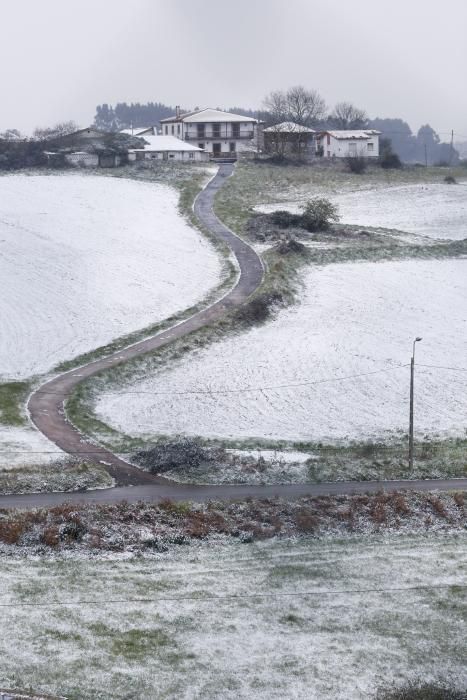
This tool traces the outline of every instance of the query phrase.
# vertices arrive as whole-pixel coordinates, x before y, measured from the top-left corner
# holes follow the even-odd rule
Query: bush
[[[320,230],[325,230],[329,229],[332,222],[337,222],[339,218],[337,207],[325,198],[312,198],[303,208],[303,213],[301,217],[301,225],[308,231],[312,232]]]
[[[282,255],[287,255],[293,253],[302,255],[306,252],[306,247],[301,243],[294,238],[290,237],[286,239],[279,242],[275,248],[276,252]]]
[[[287,228],[293,226],[299,226],[301,221],[300,215],[294,214],[288,211],[284,210],[277,210],[271,214],[272,223],[282,228]]]
[[[147,469],[152,473],[156,474],[165,472],[173,469],[188,468],[197,468],[203,463],[211,461],[219,457],[220,450],[215,449],[204,446],[198,438],[191,438],[181,436],[172,440],[161,442],[149,449],[140,451],[133,455],[132,458],[135,463]]]
[[[268,319],[271,313],[271,310],[273,306],[283,301],[282,295],[278,292],[271,292],[269,293],[263,293],[255,296],[238,310],[237,317],[241,322],[248,324],[260,323]]]
[[[450,175],[446,175],[444,179],[444,182],[448,184],[457,184],[457,182],[454,176]]]
[[[391,152],[387,152],[382,155],[380,160],[380,164],[383,169],[398,169],[402,168],[402,163],[399,157],[396,153]]]
[[[363,156],[349,156],[344,159],[350,172],[357,174],[361,174],[367,170],[368,164],[367,159]]]

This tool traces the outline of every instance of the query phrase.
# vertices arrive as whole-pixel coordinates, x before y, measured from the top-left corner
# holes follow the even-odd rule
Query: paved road
[[[247,497],[260,497],[269,498],[277,496],[295,498],[307,495],[331,495],[406,489],[423,491],[439,489],[467,489],[467,479],[450,480],[374,482],[345,482],[318,484],[288,484],[272,486],[203,486],[179,485],[166,479],[146,473],[127,463],[108,450],[92,442],[67,421],[63,404],[79,383],[107,368],[124,362],[129,359],[157,349],[222,317],[226,311],[242,304],[258,288],[263,278],[262,261],[253,249],[221,223],[213,212],[213,201],[216,193],[233,171],[233,165],[224,164],[195,201],[195,212],[200,221],[229,246],[236,258],[239,270],[237,282],[230,292],[220,300],[186,320],[166,330],[104,358],[58,376],[42,385],[29,397],[28,408],[33,422],[40,431],[64,451],[70,454],[89,455],[90,459],[103,461],[116,481],[117,488],[73,493],[29,494],[14,496],[0,496],[0,507],[37,507],[70,502],[106,503],[124,500],[135,501],[139,500],[156,501],[166,498],[177,500],[239,499]]]
[[[118,486],[129,486],[151,484],[171,484],[168,480],[146,473],[124,461],[102,446],[95,444],[68,422],[64,410],[64,403],[76,387],[84,380],[112,366],[116,366],[132,358],[158,349],[221,318],[229,310],[244,303],[262,282],[264,272],[261,259],[251,247],[222,224],[215,215],[212,208],[215,195],[224,182],[233,172],[233,164],[222,164],[218,172],[196,199],[194,207],[197,217],[217,237],[225,242],[234,253],[238,265],[239,273],[235,286],[222,299],[184,321],[168,329],[106,357],[89,363],[79,368],[62,374],[40,386],[29,398],[28,407],[32,421],[41,432],[65,452],[72,454],[89,455],[90,459],[104,461],[109,472],[115,479]]]

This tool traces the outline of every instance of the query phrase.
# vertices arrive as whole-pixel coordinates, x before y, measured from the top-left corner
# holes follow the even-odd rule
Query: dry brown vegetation
[[[305,498],[292,502],[278,500],[248,500],[241,502],[211,502],[207,504],[196,504],[166,500],[156,504],[139,503],[131,504],[124,502],[114,505],[84,506],[64,505],[33,511],[0,511],[0,546],[14,546],[39,552],[67,549],[134,551],[145,550],[166,551],[170,546],[215,536],[234,537],[246,542],[274,537],[342,535],[350,533],[374,533],[386,531],[464,530],[467,525],[463,493],[442,494],[406,493],[379,493],[371,495]]]

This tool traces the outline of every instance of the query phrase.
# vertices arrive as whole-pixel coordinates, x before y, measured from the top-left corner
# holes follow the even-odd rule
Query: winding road
[[[226,243],[236,258],[239,274],[235,285],[224,297],[191,317],[159,333],[108,356],[62,374],[45,383],[31,394],[27,405],[31,419],[40,431],[66,453],[80,455],[103,463],[116,482],[116,488],[67,493],[44,493],[0,496],[0,508],[23,508],[49,506],[64,503],[110,503],[125,500],[134,502],[139,500],[158,501],[163,499],[203,501],[213,499],[271,498],[276,497],[295,498],[306,496],[347,494],[405,489],[425,491],[432,490],[467,489],[467,479],[370,482],[342,482],[314,484],[286,484],[270,486],[227,485],[211,486],[182,485],[143,471],[129,464],[105,448],[92,442],[67,420],[64,405],[74,389],[84,380],[108,368],[162,347],[219,319],[228,311],[244,303],[263,281],[264,270],[261,259],[251,247],[226,227],[214,214],[213,205],[215,194],[233,172],[233,164],[221,164],[217,173],[195,200],[194,209],[197,218],[218,238]]]

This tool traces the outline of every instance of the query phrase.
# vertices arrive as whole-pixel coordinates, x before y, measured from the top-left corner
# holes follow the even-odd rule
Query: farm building
[[[182,114],[177,107],[176,114],[172,117],[161,120],[163,135],[175,137],[196,146],[201,150],[207,152],[212,159],[222,159],[235,160],[240,152],[259,150],[259,121],[253,118],[209,108]]]
[[[312,129],[290,121],[279,123],[263,129],[264,141],[264,148],[266,152],[278,154],[282,155],[286,153],[295,153],[299,154],[309,151],[312,147],[314,136],[316,132]]]
[[[379,157],[379,137],[382,132],[371,130],[335,130],[319,132],[316,136],[316,153],[326,158],[355,156],[374,157]]]
[[[144,136],[145,145],[139,148],[129,149],[129,161],[148,160],[161,160],[165,161],[172,160],[192,162],[209,160],[208,154],[200,148],[175,137],[170,135],[149,136]]]
[[[95,152],[83,151],[61,151],[55,152],[45,151],[44,154],[47,158],[48,164],[57,167],[67,164],[76,167],[99,167],[106,168],[119,166],[123,161],[123,157],[121,154],[108,151]]]
[[[157,135],[158,133],[157,127],[153,126],[148,127],[134,127],[122,129],[118,133],[130,136],[141,137],[149,135]]]

